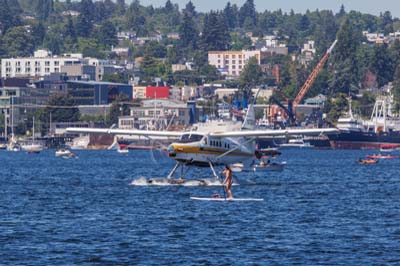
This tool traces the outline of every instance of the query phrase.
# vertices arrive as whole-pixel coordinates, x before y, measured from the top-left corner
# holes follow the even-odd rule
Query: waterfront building
[[[67,81],[67,92],[74,98],[76,105],[99,105],[110,104],[115,100],[118,95],[123,94],[127,96],[129,100],[133,99],[133,86],[128,84],[114,83],[108,82],[86,81]]]
[[[61,56],[52,56],[51,52],[44,50],[38,50],[34,52],[34,57],[7,58],[1,60],[1,66],[2,70],[1,75],[2,78],[17,77],[42,77],[48,75],[52,73],[57,73],[61,72],[61,67],[67,65],[82,64],[83,60],[82,54],[77,53],[73,54],[64,54]]]

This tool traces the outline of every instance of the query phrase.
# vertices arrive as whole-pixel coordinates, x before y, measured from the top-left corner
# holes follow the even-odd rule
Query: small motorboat
[[[362,159],[360,158],[357,162],[357,163],[362,165],[373,164],[377,164],[378,162],[378,160],[376,159]]]
[[[286,162],[272,162],[263,163],[263,161],[262,161],[258,164],[253,164],[247,167],[245,167],[242,163],[238,163],[231,165],[231,168],[233,172],[265,172],[269,171],[276,172],[282,172],[286,164]]]
[[[379,154],[373,154],[371,155],[366,155],[365,157],[369,159],[396,159],[400,158],[399,156],[392,155],[388,154],[387,155]]]
[[[117,152],[122,154],[126,154],[129,153],[129,150],[125,148],[123,149],[117,149]]]
[[[58,149],[57,151],[56,149],[55,156],[58,157],[69,156],[71,153],[71,151],[67,149]]]

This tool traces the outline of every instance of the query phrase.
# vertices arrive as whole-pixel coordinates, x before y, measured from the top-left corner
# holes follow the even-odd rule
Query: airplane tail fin
[[[241,129],[254,130],[256,125],[255,115],[254,104],[250,104],[248,107],[246,115],[242,125]]]

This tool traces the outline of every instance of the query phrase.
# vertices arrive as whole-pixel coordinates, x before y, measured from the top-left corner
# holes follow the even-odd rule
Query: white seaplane
[[[270,130],[255,130],[255,116],[253,104],[250,104],[243,123],[240,129],[236,131],[224,132],[203,132],[195,131],[187,132],[165,131],[153,131],[122,129],[92,128],[67,128],[67,132],[72,133],[90,133],[107,134],[131,136],[143,136],[148,138],[157,137],[165,137],[176,138],[177,140],[169,145],[167,149],[168,156],[176,161],[176,164],[167,177],[172,183],[177,182],[184,182],[184,167],[193,165],[210,167],[214,177],[219,178],[213,166],[220,165],[231,165],[237,163],[250,164],[257,154],[255,142],[257,138],[278,138],[303,135],[316,136],[323,134],[337,134],[338,130],[334,128],[296,129]],[[179,167],[181,167],[181,173],[179,179],[174,179],[173,176]]]

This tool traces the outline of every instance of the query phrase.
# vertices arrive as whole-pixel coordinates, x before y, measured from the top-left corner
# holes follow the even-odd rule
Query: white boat
[[[90,142],[90,136],[88,135],[84,136],[82,136],[74,138],[72,141],[73,142],[67,143],[68,148],[69,147],[73,150],[78,150],[87,149]]]
[[[117,149],[117,152],[122,154],[126,154],[130,152],[129,151],[128,149]]]
[[[282,162],[262,163],[262,162],[258,164],[253,164],[247,167],[245,167],[242,163],[238,163],[231,165],[231,168],[233,172],[266,172],[270,171],[275,172],[282,172],[286,164],[286,162]]]
[[[21,149],[29,153],[38,153],[44,149],[43,145],[35,140],[35,120],[33,116],[33,121],[32,136],[32,140],[26,141],[22,143],[21,144]]]
[[[55,155],[56,157],[69,156],[71,153],[71,151],[67,149],[58,149],[57,151],[56,149]]]
[[[306,148],[311,148],[315,147],[308,142],[304,142],[304,140],[302,139],[290,139],[288,143],[281,144],[279,147],[279,148],[284,149],[289,149],[293,148],[297,149],[298,148],[302,149]]]

